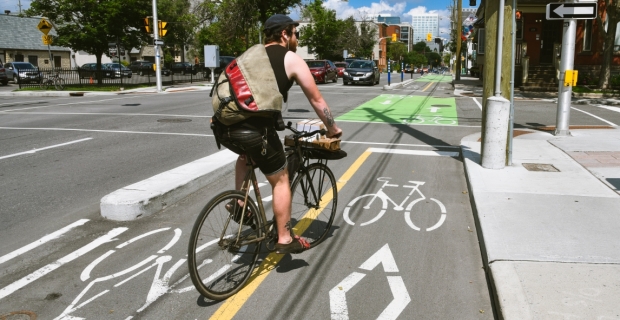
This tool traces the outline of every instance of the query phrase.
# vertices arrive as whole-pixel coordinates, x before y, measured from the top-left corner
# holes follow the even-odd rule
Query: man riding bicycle
[[[281,254],[301,252],[309,247],[306,240],[292,234],[291,225],[291,197],[286,157],[282,143],[276,131],[274,118],[255,116],[223,128],[217,135],[220,143],[239,155],[235,168],[235,189],[240,190],[248,169],[247,162],[249,157],[267,178],[272,187],[274,215],[278,234],[278,242],[276,246],[276,252]],[[299,24],[285,15],[277,14],[270,17],[264,24],[265,46],[281,94],[286,102],[288,92],[295,81],[299,84],[316,113],[327,129],[327,137],[338,137],[342,136],[342,131],[336,124],[329,108],[318,89],[309,68],[303,59],[295,53],[297,48],[299,34],[296,29]]]

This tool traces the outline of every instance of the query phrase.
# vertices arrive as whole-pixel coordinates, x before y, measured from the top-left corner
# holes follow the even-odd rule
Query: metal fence
[[[128,88],[149,85],[156,86],[156,76],[155,71],[151,70],[148,72],[135,72],[134,70],[130,76],[124,74],[121,76],[114,70],[108,69],[104,69],[100,71],[77,69],[58,68],[54,69],[40,69],[36,70],[21,70],[20,73],[27,71],[28,76],[22,76],[14,78],[20,89],[25,88],[40,89],[40,83],[56,74],[64,81],[65,90],[73,88],[84,90],[94,89],[98,87],[105,87],[110,89],[117,88]],[[163,85],[172,85],[180,83],[188,83],[210,81],[211,75],[210,69],[206,68],[193,73],[170,72],[165,76],[162,71],[161,77]]]

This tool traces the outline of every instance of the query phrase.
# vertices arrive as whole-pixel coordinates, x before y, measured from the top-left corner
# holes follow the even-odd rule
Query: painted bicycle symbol
[[[418,115],[410,118],[403,118],[401,119],[404,125],[405,124],[427,124],[448,125],[456,125],[457,123],[454,119],[446,118],[438,116],[422,116]]]
[[[404,200],[399,204],[392,200],[383,190],[386,187],[399,187],[399,185],[393,184],[389,184],[390,177],[381,177],[376,180],[384,182],[380,189],[376,193],[370,194],[365,194],[357,197],[350,201],[344,210],[343,217],[346,222],[351,225],[357,224],[351,220],[350,215],[351,209],[356,203],[364,198],[370,198],[367,204],[361,208],[365,210],[370,210],[372,205],[378,198],[381,202],[381,208],[375,217],[367,221],[360,224],[360,226],[365,226],[373,223],[380,219],[385,214],[388,209],[388,202],[392,204],[395,211],[405,211],[404,216],[405,220],[410,227],[417,231],[422,230],[412,222],[411,215],[411,211],[414,205],[423,200],[427,199],[419,188],[426,182],[418,181],[407,181],[413,185],[403,185],[403,188],[410,188],[411,190]],[[439,220],[436,224],[425,229],[427,231],[432,231],[440,227],[446,219],[446,208],[439,200],[432,198],[428,198],[432,201],[438,205],[441,213]],[[419,197],[409,202],[408,202],[412,196],[416,191]],[[404,207],[405,203],[408,206]]]

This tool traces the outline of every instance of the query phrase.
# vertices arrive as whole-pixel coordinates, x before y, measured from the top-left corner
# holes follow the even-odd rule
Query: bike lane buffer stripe
[[[15,282],[4,288],[0,289],[0,300],[40,278],[57,269],[63,265],[72,261],[98,247],[103,244],[118,240],[114,238],[128,229],[124,227],[120,227],[111,230],[106,234],[96,239],[87,245],[54,262],[43,267]]]
[[[433,85],[435,82],[431,82],[433,81],[429,82],[429,83],[422,91],[422,92],[426,91],[429,87]]]
[[[233,296],[227,299],[210,318],[210,320],[223,319],[232,319],[258,287],[276,266],[284,256],[275,252],[269,254],[257,269],[255,269],[246,286]],[[340,191],[370,155],[372,152],[370,148],[363,153],[356,160],[341,177],[337,181],[337,189]],[[318,210],[314,209],[309,210],[301,220],[302,222],[307,216],[317,215],[323,210],[326,205],[331,199],[331,189],[326,192],[326,194]],[[301,235],[308,225],[302,225],[301,222],[293,226],[299,230]]]

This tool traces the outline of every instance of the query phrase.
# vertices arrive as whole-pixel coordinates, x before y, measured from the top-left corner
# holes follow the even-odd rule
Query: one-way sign
[[[591,2],[587,3],[551,3],[547,4],[546,9],[546,16],[547,20],[572,19],[594,19],[597,15],[597,2]]]

